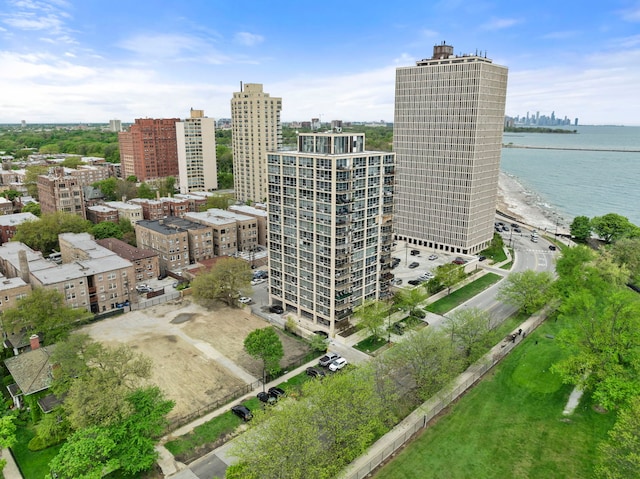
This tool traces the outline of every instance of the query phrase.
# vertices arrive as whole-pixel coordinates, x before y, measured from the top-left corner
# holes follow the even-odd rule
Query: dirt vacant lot
[[[168,304],[131,312],[84,327],[82,331],[106,345],[126,344],[151,358],[154,364],[152,380],[177,404],[169,417],[183,416],[224,397],[241,386],[258,380],[262,375],[261,363],[247,355],[243,349],[243,342],[249,331],[270,326],[266,321],[252,314],[248,307],[240,309],[223,307],[213,310],[208,310],[192,302],[185,302],[181,304]],[[308,351],[306,345],[279,332],[286,353],[282,365],[302,356]]]

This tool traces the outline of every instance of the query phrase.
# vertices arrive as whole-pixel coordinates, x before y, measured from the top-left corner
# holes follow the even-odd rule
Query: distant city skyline
[[[640,125],[637,112],[640,107],[640,1],[620,0],[595,3],[583,8],[571,2],[463,2],[459,0],[404,3],[401,8],[373,8],[370,3],[356,0],[334,7],[286,2],[244,1],[241,11],[236,4],[194,0],[186,6],[183,2],[142,0],[133,4],[119,0],[108,2],[81,2],[77,0],[0,0],[0,123],[106,123],[113,118],[129,124],[137,118],[180,118],[191,108],[203,108],[211,118],[230,118],[230,100],[241,83],[261,83],[274,97],[282,97],[282,122],[310,119],[354,121],[393,121],[395,69],[429,57],[432,47],[442,41],[455,45],[457,54],[477,52],[510,69],[506,113],[511,118],[529,111],[561,112],[583,124],[611,124]]]

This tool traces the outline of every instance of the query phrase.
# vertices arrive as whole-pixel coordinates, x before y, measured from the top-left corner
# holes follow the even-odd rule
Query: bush
[[[48,445],[46,441],[36,434],[29,442],[28,445],[28,449],[31,451],[37,451],[45,449],[50,446]]]

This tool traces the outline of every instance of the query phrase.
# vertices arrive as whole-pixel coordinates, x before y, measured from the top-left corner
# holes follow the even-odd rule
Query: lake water
[[[501,170],[519,181],[528,191],[537,196],[539,206],[556,212],[565,220],[561,223],[569,224],[575,216],[583,215],[591,218],[613,212],[626,217],[633,223],[640,226],[640,127],[594,126],[565,127],[570,130],[577,129],[577,134],[523,133],[504,133],[503,144],[568,148],[584,148],[637,150],[633,152],[557,150],[512,148],[502,148]]]

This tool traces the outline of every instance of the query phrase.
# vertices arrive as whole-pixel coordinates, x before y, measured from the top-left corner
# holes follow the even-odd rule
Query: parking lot
[[[394,286],[398,288],[409,288],[413,286],[408,281],[417,279],[426,273],[435,274],[435,270],[438,266],[452,262],[455,258],[460,257],[468,261],[474,260],[477,256],[462,255],[443,252],[424,247],[407,244],[402,241],[397,241],[392,250],[392,257],[400,260],[396,267],[391,270],[397,280],[402,280],[401,284]],[[419,265],[412,268],[412,263],[416,263]],[[436,259],[428,259],[434,255]]]

